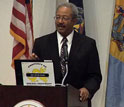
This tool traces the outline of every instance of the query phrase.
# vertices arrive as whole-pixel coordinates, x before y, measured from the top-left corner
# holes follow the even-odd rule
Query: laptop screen
[[[55,80],[53,68],[53,63],[51,62],[42,62],[38,60],[15,60],[15,69],[16,79],[16,83],[17,85],[32,86],[55,86]]]

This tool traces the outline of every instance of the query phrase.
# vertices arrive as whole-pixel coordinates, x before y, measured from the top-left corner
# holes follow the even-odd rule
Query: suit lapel
[[[49,38],[49,47],[48,48],[50,49],[47,49],[51,51],[49,51],[50,59],[53,60],[54,65],[55,79],[58,83],[61,83],[62,77],[62,73],[59,71],[61,71],[60,60],[58,46],[57,33],[55,32],[50,36],[53,36]]]
[[[78,51],[78,50],[80,47],[80,35],[78,33],[74,32],[73,41],[72,39],[72,44],[69,56],[69,58],[70,60],[72,56],[73,58],[73,54],[74,56]]]
[[[49,53],[52,59],[52,60],[59,61],[59,56],[58,45],[57,41],[58,43],[57,38],[57,34],[58,33],[54,32],[49,39],[49,47],[48,47],[50,51],[49,52],[51,53]]]

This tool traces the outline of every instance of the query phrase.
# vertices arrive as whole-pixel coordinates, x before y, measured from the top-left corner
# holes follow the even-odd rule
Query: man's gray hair
[[[59,8],[63,7],[67,7],[72,9],[72,18],[77,18],[78,16],[78,10],[76,6],[77,5],[75,5],[72,3],[64,2],[66,3],[62,3],[57,6],[56,12],[57,12]]]

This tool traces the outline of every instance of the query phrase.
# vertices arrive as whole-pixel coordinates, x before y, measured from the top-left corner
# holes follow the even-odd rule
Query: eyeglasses
[[[67,21],[73,19],[66,16],[61,16],[63,17],[59,16],[55,16],[54,19],[58,21],[58,20],[62,19],[60,20]]]

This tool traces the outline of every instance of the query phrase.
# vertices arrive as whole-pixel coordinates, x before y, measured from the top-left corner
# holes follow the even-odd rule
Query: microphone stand
[[[61,86],[65,86],[64,83],[66,78],[68,74],[68,57],[67,44],[64,46],[64,53],[65,57],[64,55],[65,59],[65,72],[66,72],[62,80],[62,82]]]
[[[64,84],[66,78],[68,74],[68,61],[65,62],[66,66],[65,64],[66,70],[66,72],[62,80],[62,86],[66,86]]]

